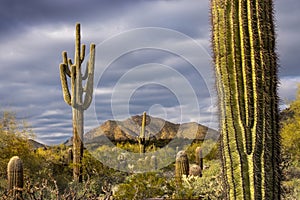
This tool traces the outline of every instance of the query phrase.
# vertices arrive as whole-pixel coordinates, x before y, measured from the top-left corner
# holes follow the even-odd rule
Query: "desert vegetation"
[[[214,195],[216,198],[222,196],[220,184],[220,164],[218,160],[217,146],[213,148],[213,151],[204,158],[204,169],[202,173],[202,178],[198,175],[188,176],[189,172],[182,176],[179,185],[175,178],[175,158],[168,166],[151,172],[141,173],[137,173],[134,169],[140,169],[145,165],[156,165],[156,159],[160,159],[159,155],[141,160],[135,164],[141,166],[133,166],[131,171],[125,172],[111,168],[103,164],[98,160],[87,150],[84,151],[82,162],[83,174],[82,172],[83,182],[81,183],[74,181],[72,171],[73,167],[73,163],[70,157],[70,147],[64,144],[51,146],[42,146],[38,147],[31,139],[34,135],[30,128],[17,121],[14,113],[4,111],[1,120],[1,165],[0,190],[2,199],[14,199],[15,189],[18,191],[19,199],[91,199],[104,198],[110,196],[115,199],[140,199],[153,197],[184,198],[188,197],[195,198],[202,196]],[[10,186],[9,181],[9,175],[7,172],[9,161],[17,155],[19,160],[22,161],[23,173],[23,185],[16,187]],[[201,146],[202,141],[197,141],[188,146],[184,153],[189,163],[197,165],[195,154],[197,147]],[[138,141],[135,143],[123,141],[115,144],[119,148],[131,152],[139,153],[140,150]],[[102,145],[93,153],[116,153],[113,147]],[[121,163],[126,160],[124,167],[128,168],[131,157],[127,157],[115,161]],[[169,153],[176,154],[176,149],[168,149]],[[153,151],[153,148],[146,148],[146,151]],[[212,184],[216,187],[206,187]]]
[[[203,171],[201,171],[201,176],[194,175],[190,172],[182,176],[179,184],[176,178],[176,157],[169,165],[151,172],[138,173],[134,170],[141,168],[146,164],[152,162],[148,157],[136,164],[142,166],[133,166],[132,171],[125,172],[111,168],[103,164],[98,160],[87,150],[84,151],[82,168],[83,166],[83,183],[78,183],[73,181],[73,165],[70,161],[69,146],[63,144],[59,145],[38,147],[30,138],[35,138],[29,126],[25,123],[16,119],[16,114],[11,112],[2,111],[0,127],[1,140],[0,157],[0,161],[1,168],[0,175],[0,193],[1,199],[14,199],[13,192],[9,186],[9,183],[7,170],[10,159],[17,155],[22,160],[23,168],[23,187],[18,189],[20,195],[20,199],[104,199],[109,197],[112,199],[129,199],[164,198],[178,199],[183,198],[224,199],[224,193],[223,182],[221,172],[221,162],[219,158],[219,145],[214,145],[210,153],[205,155],[203,159]],[[282,142],[283,146],[281,167],[283,172],[282,193],[282,199],[295,199],[299,198],[300,192],[299,184],[300,180],[300,167],[299,160],[300,142],[298,139],[300,136],[296,130],[300,128],[297,120],[299,113],[298,106],[300,99],[298,94],[298,98],[292,102],[290,107],[282,112],[281,117],[281,128]],[[197,148],[203,146],[202,141],[193,141],[185,150],[190,166],[198,165],[197,156],[196,152],[200,152]],[[116,146],[129,152],[139,153],[140,150],[138,141],[134,142],[116,142]],[[107,153],[116,151],[112,147],[102,145],[94,152]],[[176,154],[176,149],[169,149],[170,152]],[[146,148],[146,152],[153,151],[152,148]],[[131,157],[127,157],[127,168]],[[160,159],[158,154],[154,159]],[[118,162],[122,163],[122,159]]]

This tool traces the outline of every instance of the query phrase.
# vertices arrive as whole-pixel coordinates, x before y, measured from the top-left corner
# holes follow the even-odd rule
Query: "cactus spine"
[[[17,156],[15,156],[11,158],[7,166],[8,182],[8,187],[9,193],[10,191],[15,198],[19,197],[22,195],[22,191],[21,190],[23,187],[23,165],[22,160]]]
[[[227,199],[280,199],[280,171],[279,167],[280,157],[280,138],[278,128],[277,63],[277,57],[275,51],[275,38],[273,18],[273,0],[211,0],[212,42],[214,57],[217,91],[218,89],[220,117],[221,143],[222,165]]]
[[[189,174],[189,163],[187,153],[186,155],[185,151],[179,151],[176,156],[175,169],[175,178],[177,183],[180,183],[182,175],[184,175],[188,176]]]
[[[82,183],[82,170],[83,142],[83,122],[84,120],[83,111],[87,109],[92,101],[93,87],[94,70],[95,56],[95,44],[90,44],[90,55],[89,60],[87,63],[86,70],[84,75],[82,75],[81,68],[85,55],[85,45],[80,43],[80,25],[78,22],[76,26],[75,53],[74,64],[65,51],[62,53],[63,61],[60,65],[60,76],[64,100],[66,103],[72,107],[73,133],[73,162],[74,166],[73,171],[74,180]],[[67,77],[71,78],[70,79],[71,85],[71,93],[68,84]],[[82,84],[84,80],[86,82],[84,88]]]

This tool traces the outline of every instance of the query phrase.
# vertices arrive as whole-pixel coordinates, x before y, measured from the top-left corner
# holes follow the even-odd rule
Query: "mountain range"
[[[176,138],[203,140],[208,138],[213,139],[217,139],[219,135],[217,131],[209,128],[200,124],[193,122],[178,124],[173,123],[160,118],[154,117],[147,115],[147,123],[145,127],[145,136],[151,140],[170,140]],[[112,120],[105,121],[102,125],[89,131],[84,135],[84,139],[85,143],[94,143],[102,140],[104,136],[112,141],[121,141],[136,140],[140,133],[141,126],[142,115],[136,115],[122,121]],[[68,141],[69,144],[72,141]]]

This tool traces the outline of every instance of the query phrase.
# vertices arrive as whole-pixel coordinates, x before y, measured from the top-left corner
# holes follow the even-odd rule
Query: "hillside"
[[[198,124],[194,122],[179,124],[175,124],[171,122],[158,118],[147,115],[147,119],[148,123],[145,129],[146,137],[148,137],[152,140],[169,140],[177,137],[178,138],[192,139],[203,140],[205,137],[213,139],[217,139],[218,135],[218,132],[205,126]],[[140,130],[139,122],[141,121],[142,115],[137,115],[122,121],[108,120],[98,127],[91,130],[85,134],[85,143],[93,143],[99,140],[105,136],[112,141],[118,141],[135,140],[139,134]]]

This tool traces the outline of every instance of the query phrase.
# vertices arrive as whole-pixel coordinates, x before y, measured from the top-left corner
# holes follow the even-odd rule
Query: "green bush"
[[[121,184],[117,185],[114,197],[117,200],[138,200],[148,198],[153,198],[158,197],[167,196],[171,195],[173,190],[174,190],[167,179],[163,177],[161,173],[158,173],[150,172],[148,173],[142,173],[134,174],[126,178],[125,182]]]

